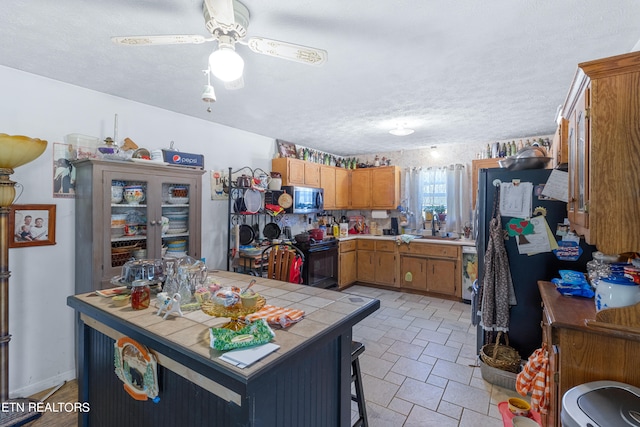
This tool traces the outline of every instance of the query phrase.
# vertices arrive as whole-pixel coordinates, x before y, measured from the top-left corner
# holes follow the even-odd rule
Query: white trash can
[[[595,427],[640,426],[640,388],[624,383],[613,381],[596,381],[579,385],[568,390],[564,395],[562,399],[561,421],[563,427],[585,427],[590,426]]]

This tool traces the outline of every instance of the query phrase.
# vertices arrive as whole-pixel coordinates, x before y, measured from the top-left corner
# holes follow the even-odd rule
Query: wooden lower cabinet
[[[418,244],[414,243],[409,245],[403,245],[399,247],[400,261],[400,288],[423,291],[461,298],[461,247],[452,245],[430,244]]]
[[[451,260],[429,259],[427,266],[427,291],[454,296],[460,291],[460,287],[456,279],[459,274],[457,266],[457,260]]]
[[[393,287],[398,287],[396,276],[396,246],[395,242],[387,240],[357,240],[357,281],[383,285]]]
[[[339,264],[338,286],[341,289],[354,283],[357,279],[356,250],[356,240],[351,240],[349,241],[344,241],[339,244]]]
[[[401,271],[400,278],[400,288],[409,288],[418,290],[427,291],[427,259],[419,257],[407,256],[403,256],[399,259],[401,264],[400,271]]]
[[[585,319],[595,319],[596,315],[594,301],[590,299],[563,296],[555,289],[555,285],[549,282],[538,282],[543,306],[542,326],[543,330],[543,340],[547,345],[549,357],[550,403],[548,414],[543,417],[543,426],[551,427],[560,426],[563,395],[570,389],[578,385],[599,380],[608,380],[617,381],[640,387],[640,372],[638,368],[638,354],[640,354],[640,334],[632,332],[632,328],[617,328],[611,324],[606,328],[586,326]]]

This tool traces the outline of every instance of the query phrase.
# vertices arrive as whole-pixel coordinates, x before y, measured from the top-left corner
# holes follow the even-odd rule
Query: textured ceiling
[[[240,45],[237,50],[245,60],[244,89],[228,90],[218,81],[212,80],[218,98],[209,114],[200,98],[206,79],[202,71],[215,44],[123,47],[111,43],[110,36],[180,34],[208,35],[204,25],[201,0],[28,0],[1,0],[0,5],[0,64],[139,102],[340,155],[359,154],[468,142],[479,142],[554,133],[556,108],[563,102],[578,62],[629,52],[640,38],[640,1],[634,0],[494,0],[486,3],[476,0],[441,1],[429,0],[323,0],[242,0],[252,13],[247,36],[260,36],[326,49],[330,56],[324,67],[314,67],[257,54]],[[402,122],[417,131],[408,137],[394,137],[387,130]]]

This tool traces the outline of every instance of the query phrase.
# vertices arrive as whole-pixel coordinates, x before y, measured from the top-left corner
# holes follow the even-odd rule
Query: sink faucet
[[[440,225],[441,225],[438,214],[434,211],[432,217],[431,226],[432,224],[432,236],[436,236],[436,232],[440,230]],[[436,222],[437,224],[437,230],[436,227]]]

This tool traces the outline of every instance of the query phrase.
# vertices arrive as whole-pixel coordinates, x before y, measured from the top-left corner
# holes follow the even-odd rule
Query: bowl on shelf
[[[123,225],[121,226],[115,226],[117,227],[112,226],[111,229],[111,237],[122,237],[125,233],[125,226]]]
[[[126,223],[127,219],[127,214],[112,214],[111,217],[111,226],[112,228],[117,227],[124,227]]]
[[[174,186],[169,189],[170,197],[179,198],[187,198],[188,194],[188,188],[185,186]]]
[[[139,185],[131,185],[129,186],[125,186],[123,191],[123,195],[125,200],[128,204],[138,204],[145,200],[145,192],[143,186]]]
[[[189,200],[189,198],[187,197],[179,197],[169,196],[168,201],[171,204],[188,204]]]
[[[145,259],[147,256],[147,249],[137,249],[132,252],[132,255],[137,259]]]

